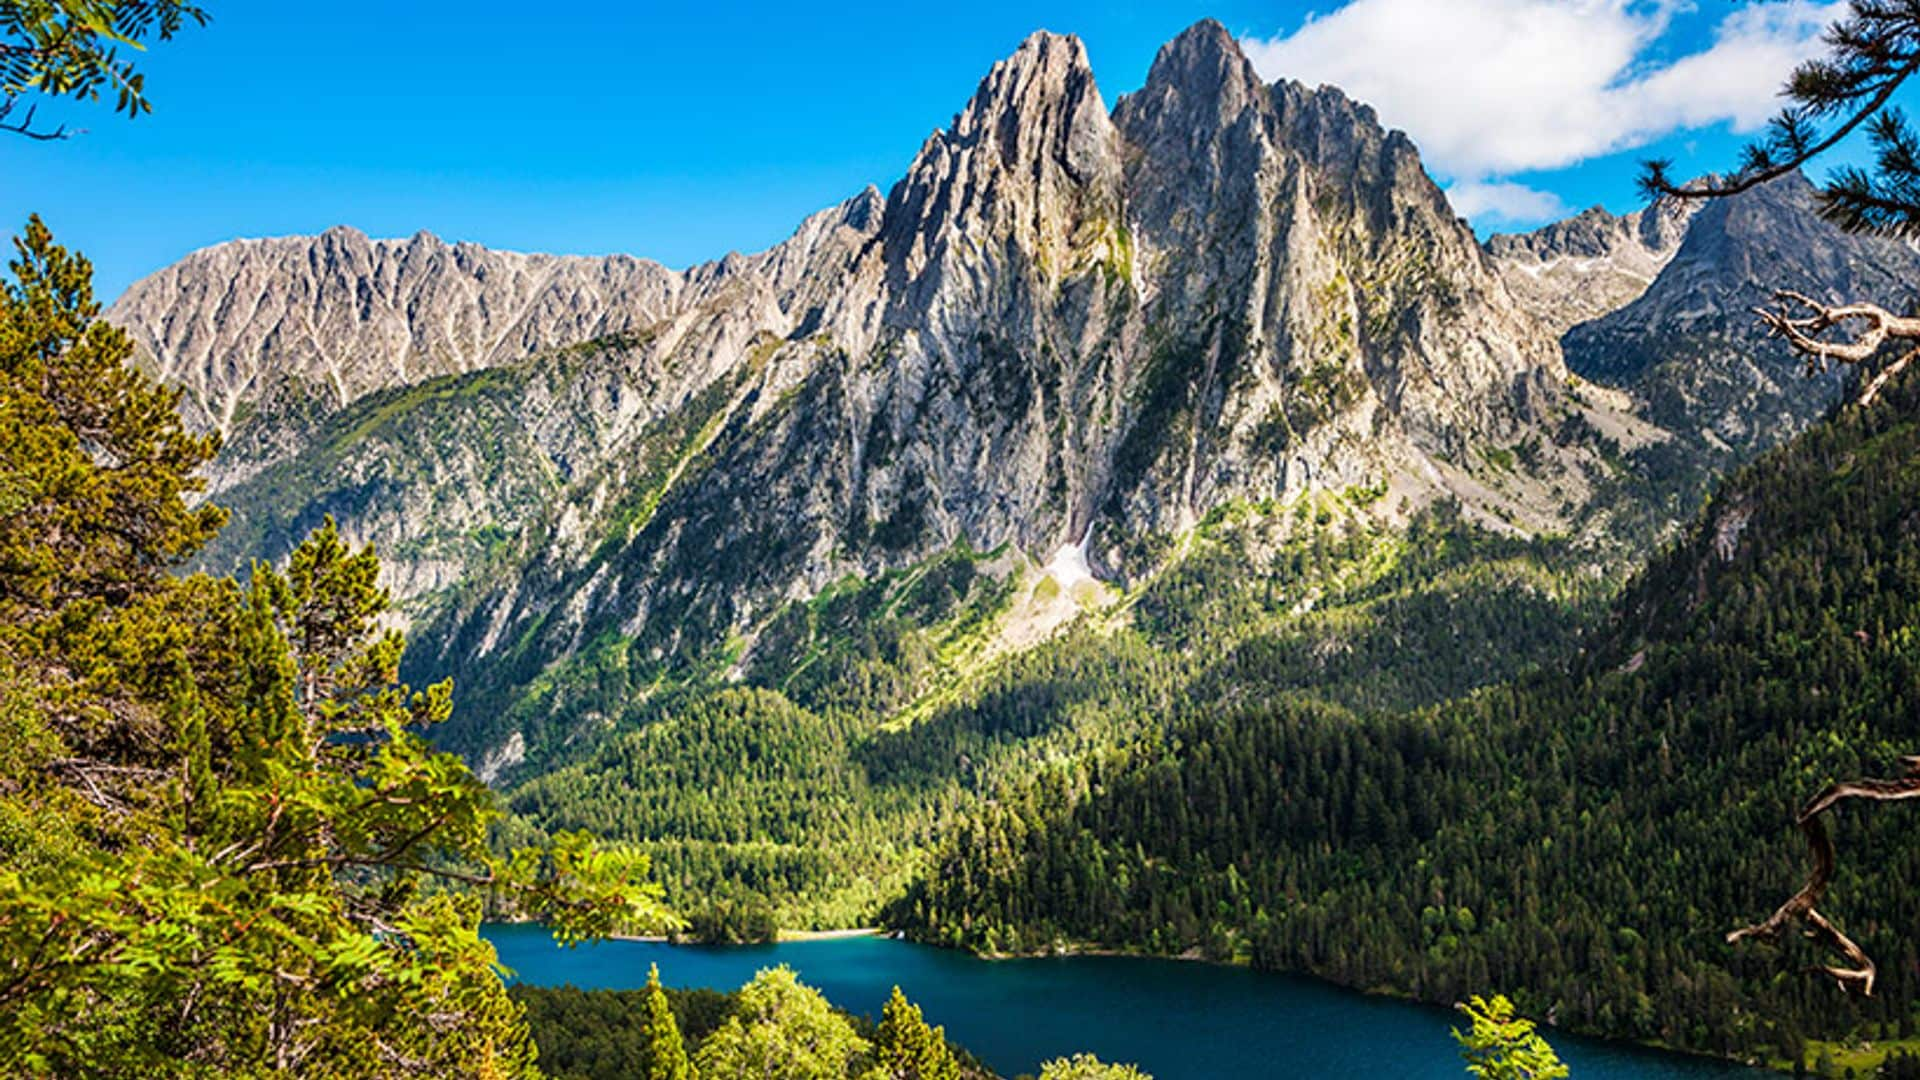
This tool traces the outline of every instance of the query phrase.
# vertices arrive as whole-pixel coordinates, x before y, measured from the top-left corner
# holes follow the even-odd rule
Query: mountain
[[[136,285],[110,315],[133,328],[156,369],[189,391],[198,421],[229,433],[214,491],[237,520],[206,566],[275,554],[328,513],[388,556],[390,580],[415,622],[420,671],[452,671],[486,710],[470,745],[500,747],[514,732],[514,708],[588,654],[618,653],[626,684],[642,687],[729,642],[736,662],[783,606],[851,575],[866,580],[953,552],[1008,549],[1028,568],[1060,556],[1105,582],[1140,582],[1166,564],[1183,533],[1221,506],[1290,504],[1313,492],[1356,498],[1382,519],[1405,521],[1436,500],[1459,501],[1472,521],[1523,533],[1571,529],[1615,469],[1589,431],[1639,430],[1603,396],[1571,390],[1558,354],[1422,168],[1413,144],[1335,89],[1262,83],[1223,27],[1202,22],[1161,50],[1143,88],[1107,109],[1078,39],[1040,32],[994,68],[948,127],[931,135],[888,196],[869,191],[811,219],[782,246],[676,273],[642,262],[510,255],[431,240],[371,241],[350,233],[215,247]],[[540,708],[550,716],[602,711],[549,693]]]
[[[1813,424],[1838,381],[1802,383],[1787,352],[1758,338],[1745,309],[1779,286],[1900,303],[1914,270],[1903,246],[1843,237],[1817,220],[1800,177],[1724,201],[1663,203],[1621,218],[1597,209],[1529,235],[1475,241],[1402,136],[1336,89],[1261,81],[1224,28],[1207,21],[1161,49],[1142,88],[1107,107],[1077,38],[1037,33],[992,70],[886,194],[871,188],[811,217],[782,245],[677,272],[632,259],[553,258],[350,233],[221,245],[137,284],[110,312],[225,446],[211,481],[235,521],[200,564],[221,571],[280,554],[327,515],[381,551],[413,643],[404,674],[459,686],[449,741],[504,793],[509,839],[580,828],[639,843],[710,936],[888,921],[927,939],[1001,952],[1101,944],[1285,966],[1446,1002],[1495,985],[1573,1026],[1716,1052],[1795,1056],[1806,1033],[1856,1034],[1764,955],[1730,960],[1718,935],[1777,899],[1799,868],[1786,814],[1818,777],[1865,772],[1909,736],[1912,385],[1836,418],[1734,475],[1699,516],[1716,473]],[[1892,826],[1849,832],[1869,886],[1895,880]],[[1627,569],[1677,530],[1680,542],[1621,594]],[[1887,984],[1904,1017],[1915,988],[1905,962]]]
[[[182,413],[191,425],[220,432],[227,444],[213,477],[216,492],[303,448],[318,423],[370,395],[446,376],[506,366],[545,349],[644,331],[701,353],[727,349],[726,327],[712,326],[715,309],[759,316],[806,300],[813,248],[833,227],[831,210],[808,221],[789,241],[757,257],[730,257],[679,272],[632,257],[563,257],[492,251],[470,243],[448,244],[424,232],[406,240],[371,240],[356,230],[339,226],[318,236],[236,241],[203,250],[137,282],[108,309],[105,316],[133,334],[142,364],[183,392]]]
[[[203,565],[224,569],[285,550],[331,513],[357,541],[375,543],[387,560],[388,586],[417,615],[425,601],[495,564],[508,548],[538,544],[550,556],[576,558],[610,519],[631,512],[668,470],[682,440],[693,437],[749,367],[777,381],[764,367],[774,343],[798,331],[835,285],[835,272],[867,244],[878,221],[878,194],[868,191],[808,219],[790,240],[758,256],[735,256],[679,274],[661,318],[615,308],[602,315],[587,338],[575,342],[570,327],[522,325],[538,352],[499,352],[493,365],[469,373],[429,375],[373,353],[345,351],[364,365],[347,385],[368,387],[345,402],[302,394],[292,416],[267,400],[252,409],[222,453],[211,496],[234,510],[234,522],[202,557]],[[267,351],[272,377],[303,385],[280,367],[297,367],[306,357]],[[110,317],[138,310],[147,300],[144,281],[113,307]],[[482,282],[492,279],[489,259],[521,259],[487,253],[468,261]],[[440,327],[444,314],[410,307],[425,322]],[[643,322],[645,327],[595,335],[602,328]],[[314,249],[323,252],[335,241],[323,236]]]
[[[1615,280],[1664,250],[1656,276],[1638,294],[1604,312],[1592,312],[1565,296],[1544,298],[1547,307],[1589,316],[1567,326],[1562,341],[1567,364],[1578,376],[1630,392],[1645,418],[1710,452],[1735,461],[1791,437],[1825,412],[1840,394],[1848,372],[1831,370],[1808,384],[1801,358],[1767,336],[1751,309],[1770,303],[1774,290],[1791,289],[1836,302],[1866,298],[1896,309],[1913,302],[1920,277],[1920,257],[1908,244],[1843,232],[1818,217],[1814,188],[1797,172],[1737,196],[1675,207],[1666,202],[1634,218],[1611,219],[1602,211],[1589,211],[1565,225],[1583,222],[1601,236],[1647,235],[1650,215],[1661,244],[1615,242],[1599,262]],[[1496,237],[1489,244],[1510,284],[1552,261],[1564,226],[1553,226],[1524,238]]]
[[[1920,921],[1911,820],[1889,805],[1848,812],[1838,844],[1840,872],[1819,908],[1880,963],[1872,1001],[1847,1000],[1811,966],[1840,960],[1790,933],[1778,945],[1726,943],[1725,933],[1763,918],[1806,880],[1808,851],[1794,818],[1802,803],[1833,780],[1896,775],[1920,738],[1914,692],[1920,613],[1920,380],[1909,378],[1869,409],[1850,406],[1724,480],[1709,507],[1631,583],[1577,652],[1526,677],[1422,710],[1354,708],[1269,683],[1245,698],[1176,694],[1161,722],[1106,752],[1058,759],[1003,787],[945,830],[938,852],[888,914],[888,923],[923,939],[999,952],[1113,947],[1243,961],[1447,1004],[1488,985],[1511,989],[1522,1009],[1564,1027],[1795,1069],[1838,1045],[1884,1054],[1907,1034],[1920,983],[1912,928]]]
[[[1701,203],[1678,199],[1665,199],[1621,217],[1597,206],[1527,234],[1499,234],[1489,237],[1485,246],[1506,284],[1521,304],[1558,337],[1576,325],[1609,315],[1639,298],[1676,254]]]
[[[701,898],[701,925],[859,925],[896,896],[948,826],[1009,785],[1148,736],[1194,700],[1230,706],[1306,694],[1339,723],[1439,704],[1559,664],[1634,562],[1695,511],[1715,470],[1745,452],[1701,442],[1683,411],[1649,419],[1687,338],[1633,366],[1627,336],[1574,377],[1558,344],[1733,265],[1694,257],[1709,232],[1780,233],[1795,207],[1771,201],[1730,227],[1720,206],[1663,205],[1620,219],[1595,210],[1530,236],[1477,241],[1421,167],[1414,145],[1335,89],[1262,82],[1222,27],[1202,22],[1161,49],[1143,87],[1107,108],[1077,38],[1037,33],[990,71],[952,122],[929,137],[889,193],[870,189],[816,215],[772,250],[674,272],[631,260],[551,259],[344,234],[216,247],[135,287],[112,311],[146,343],[147,361],[205,402],[197,421],[229,433],[213,491],[235,520],[200,565],[222,571],[282,553],[328,514],[378,549],[409,626],[408,679],[455,678],[459,708],[447,739],[503,790],[523,832],[584,828],[645,843],[675,893]],[[295,305],[226,301],[228,295],[306,297]],[[309,349],[278,345],[311,325]]]

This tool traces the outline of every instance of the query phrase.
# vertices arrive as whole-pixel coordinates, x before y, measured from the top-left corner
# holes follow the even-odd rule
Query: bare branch
[[[1774,293],[1778,308],[1754,308],[1754,312],[1768,328],[1770,336],[1783,337],[1793,349],[1807,358],[1809,375],[1826,370],[1831,361],[1865,366],[1889,339],[1920,340],[1920,317],[1898,316],[1872,303],[1824,304],[1798,292],[1784,290]],[[1910,363],[1916,352],[1910,351],[1869,379],[1858,404],[1869,405],[1887,381]],[[1849,340],[1827,340],[1822,337],[1825,332],[1848,323],[1864,324],[1865,329]]]
[[[1920,346],[1909,350],[1877,373],[1867,384],[1858,400],[1861,406],[1871,405],[1879,392],[1890,380],[1906,368],[1916,357],[1920,357]]]
[[[1725,938],[1730,945],[1749,939],[1775,941],[1793,922],[1804,922],[1806,936],[1843,954],[1849,966],[1825,965],[1810,969],[1834,978],[1843,990],[1871,996],[1878,971],[1870,956],[1815,909],[1832,879],[1836,863],[1835,850],[1821,816],[1840,802],[1850,799],[1887,802],[1920,798],[1920,755],[1901,758],[1908,774],[1896,779],[1866,779],[1834,783],[1817,795],[1801,812],[1797,822],[1808,840],[1813,867],[1805,884],[1766,920],[1731,932]]]
[[[18,99],[11,96],[0,102],[0,132],[17,134],[39,141],[52,141],[63,140],[78,132],[72,132],[63,124],[50,131],[32,129],[38,105],[29,105],[23,118],[16,122],[8,122],[6,118],[11,114]]]

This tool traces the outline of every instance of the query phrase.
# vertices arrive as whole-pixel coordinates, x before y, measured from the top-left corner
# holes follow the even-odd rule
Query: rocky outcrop
[[[845,218],[877,213],[877,191],[807,221],[791,240],[756,257],[735,256],[677,273],[651,261],[624,256],[594,258],[501,252],[468,243],[450,244],[423,232],[405,240],[375,240],[344,226],[316,236],[234,241],[200,251],[135,283],[106,312],[107,319],[130,330],[140,362],[183,393],[181,410],[191,426],[220,432],[228,445],[211,477],[216,492],[301,449],[324,419],[371,394],[444,376],[500,367],[551,348],[645,331],[676,338],[714,308],[736,307],[757,318],[773,307],[819,303],[821,246]]]
[[[182,410],[190,424],[219,432],[240,449],[251,419],[262,416],[281,432],[262,432],[264,457],[292,418],[316,419],[375,391],[506,363],[542,346],[584,340],[650,323],[672,311],[686,287],[681,275],[644,260],[571,258],[490,251],[473,244],[450,245],[423,232],[405,240],[372,240],[355,230],[339,226],[318,236],[236,241],[206,249],[136,283],[107,311],[107,318],[131,330],[144,362],[164,380],[183,389]],[[231,469],[245,454],[236,452],[222,463]]]
[[[1562,378],[1556,353],[1516,307],[1402,134],[1382,128],[1372,111],[1331,88],[1309,89],[1289,81],[1265,87],[1224,28],[1205,22],[1162,49],[1142,90],[1120,102],[1114,119],[1132,148],[1127,187],[1144,323],[1154,329],[1178,432],[1150,420],[1135,432],[1120,461],[1171,434],[1187,443],[1159,456],[1160,483],[1122,491],[1128,521],[1171,506],[1187,516],[1156,523],[1175,526],[1234,494],[1285,497],[1304,491],[1381,483],[1464,492],[1449,463],[1470,463],[1481,448],[1506,444],[1545,414]]]
[[[428,610],[426,602],[525,547],[553,559],[581,559],[689,446],[714,411],[730,407],[749,370],[776,386],[785,378],[765,362],[780,340],[806,329],[837,290],[836,283],[879,226],[880,196],[872,189],[808,219],[790,240],[765,253],[701,266],[680,275],[684,290],[644,327],[507,359],[481,370],[389,384],[322,413],[281,455],[258,453],[262,441],[224,448],[215,498],[234,509],[234,520],[201,562],[221,569],[280,554],[331,513],[353,541],[373,543],[382,553],[387,582],[412,615]],[[288,433],[286,418],[264,411],[246,432]]]

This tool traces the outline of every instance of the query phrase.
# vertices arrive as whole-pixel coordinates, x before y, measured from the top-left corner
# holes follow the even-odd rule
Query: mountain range
[[[143,363],[181,390],[188,419],[225,437],[209,493],[235,520],[201,564],[222,571],[281,554],[327,515],[378,549],[411,628],[413,675],[454,674],[467,707],[454,738],[493,777],[530,777],[628,723],[666,686],[754,680],[793,612],[852,583],[911,578],[962,553],[1008,596],[963,664],[1016,652],[1085,614],[1120,605],[1187,558],[1196,528],[1227,513],[1263,516],[1280,545],[1343,521],[1400,531],[1440,506],[1489,535],[1563,540],[1595,574],[1629,565],[1690,516],[1717,472],[1805,428],[1839,392],[1837,375],[1808,387],[1780,348],[1761,341],[1746,310],[1777,285],[1903,301],[1918,268],[1908,247],[1844,235],[1818,220],[1805,179],[1793,176],[1732,200],[1663,202],[1622,218],[1597,208],[1530,234],[1478,240],[1424,169],[1414,144],[1336,88],[1263,82],[1224,27],[1204,21],[1161,49],[1142,88],[1107,106],[1077,38],[1038,32],[990,71],[950,124],[929,136],[888,193],[870,188],[811,217],[775,248],[676,271],[641,259],[519,255],[433,239],[374,240],[344,227],[313,237],[237,241],[201,251],[136,283],[107,313],[139,341]]]

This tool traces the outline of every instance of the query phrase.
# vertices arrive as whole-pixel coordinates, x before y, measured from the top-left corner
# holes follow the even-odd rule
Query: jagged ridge
[[[525,690],[571,656],[612,647],[636,687],[737,635],[744,644],[779,606],[841,578],[915,564],[958,544],[1045,554],[1073,544],[1102,578],[1132,581],[1162,566],[1180,532],[1226,501],[1284,504],[1310,492],[1366,491],[1378,515],[1397,520],[1436,498],[1458,499],[1481,522],[1519,532],[1571,528],[1610,467],[1580,433],[1623,423],[1604,401],[1571,394],[1559,354],[1422,168],[1412,143],[1335,89],[1263,84],[1224,27],[1206,21],[1162,48],[1143,88],[1107,110],[1078,39],[1037,33],[990,72],[950,127],[931,136],[885,200],[872,190],[812,219],[784,245],[676,274],[636,260],[561,260],[339,235],[213,250],[143,283],[114,309],[152,349],[156,365],[237,435],[217,480],[251,540],[227,557],[266,554],[328,511],[394,557],[393,581],[420,620],[415,664],[455,675],[487,708],[475,745],[505,739]],[[280,348],[301,325],[337,326],[339,347]],[[274,274],[306,273],[288,303],[211,299],[275,294]],[[351,343],[369,359],[349,371],[329,361]],[[581,705],[549,693],[537,708],[561,717]],[[550,351],[579,337],[602,339],[589,350]],[[491,440],[504,455],[448,444]]]

